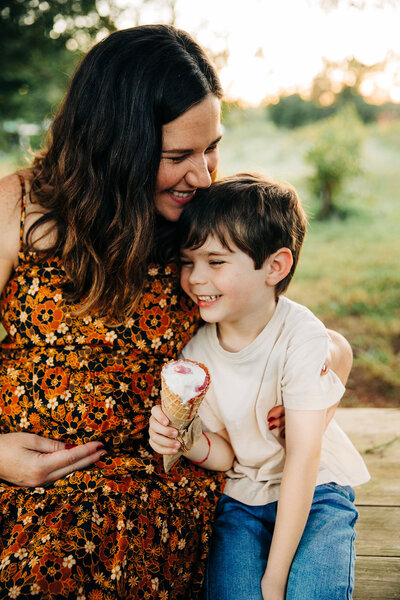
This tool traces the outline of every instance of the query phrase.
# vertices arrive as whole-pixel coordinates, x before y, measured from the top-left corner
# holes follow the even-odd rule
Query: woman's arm
[[[352,366],[353,358],[353,354],[351,346],[344,336],[333,330],[328,330],[328,332],[330,339],[329,353],[327,363],[328,368],[334,371],[344,385],[346,385]]]
[[[302,535],[309,514],[319,467],[322,439],[325,426],[326,410],[312,410],[306,411],[286,410],[286,456],[278,504],[276,521],[266,570],[261,583],[262,591],[264,600],[284,600],[287,580],[292,561]]]
[[[222,430],[217,432],[207,432],[201,436],[192,449],[182,454],[194,463],[198,463],[204,468],[217,471],[227,471],[232,467],[234,455],[226,430]],[[174,454],[179,450],[180,444],[176,439],[179,430],[169,426],[169,420],[162,410],[161,405],[156,405],[151,410],[151,416],[149,422],[149,442],[151,446],[157,453],[169,455]]]
[[[0,434],[0,478],[14,485],[33,487],[42,486],[63,477],[76,470],[85,468],[100,459],[105,453],[103,446],[98,442],[93,442],[68,449],[63,442],[49,439],[23,432]],[[0,180],[0,296],[4,289],[13,271],[17,265],[20,240],[20,203],[21,190],[18,175],[12,174]]]
[[[19,243],[20,234],[19,230],[20,220],[20,203],[21,189],[18,176],[15,174],[0,179],[0,290],[2,292],[13,270],[17,265],[18,261]]]

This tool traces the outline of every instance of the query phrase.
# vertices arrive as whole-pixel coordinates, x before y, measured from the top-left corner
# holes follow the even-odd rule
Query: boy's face
[[[204,245],[197,249],[186,249],[181,252],[181,285],[184,291],[198,304],[202,319],[208,322],[213,323],[242,325],[264,321],[265,315],[271,310],[271,305],[275,303],[274,287],[269,286],[266,282],[269,266],[268,259],[261,269],[256,270],[252,258],[237,248],[233,243],[229,242],[232,252],[225,248],[217,238],[209,236]]]

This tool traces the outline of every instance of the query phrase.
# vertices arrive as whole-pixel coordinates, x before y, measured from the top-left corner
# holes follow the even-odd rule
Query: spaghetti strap
[[[24,230],[26,207],[26,188],[25,181],[24,177],[20,174],[18,176],[20,181],[21,189],[21,202],[20,225],[20,246],[19,251],[22,252],[24,243],[23,242]]]

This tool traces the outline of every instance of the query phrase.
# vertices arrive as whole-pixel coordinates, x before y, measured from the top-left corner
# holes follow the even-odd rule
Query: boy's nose
[[[192,285],[199,284],[203,284],[207,282],[207,278],[204,269],[201,268],[201,266],[195,265],[192,270],[189,276],[189,283]]]

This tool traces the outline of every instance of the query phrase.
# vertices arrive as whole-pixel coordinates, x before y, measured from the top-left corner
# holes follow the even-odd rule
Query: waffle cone
[[[170,420],[172,426],[176,427],[179,430],[186,429],[189,424],[190,424],[197,414],[199,407],[207,392],[209,385],[209,383],[202,393],[185,403],[183,403],[179,395],[176,394],[170,390],[161,372],[161,402],[163,411]],[[209,376],[208,369],[203,364],[196,362],[197,365],[204,369],[205,373]]]

